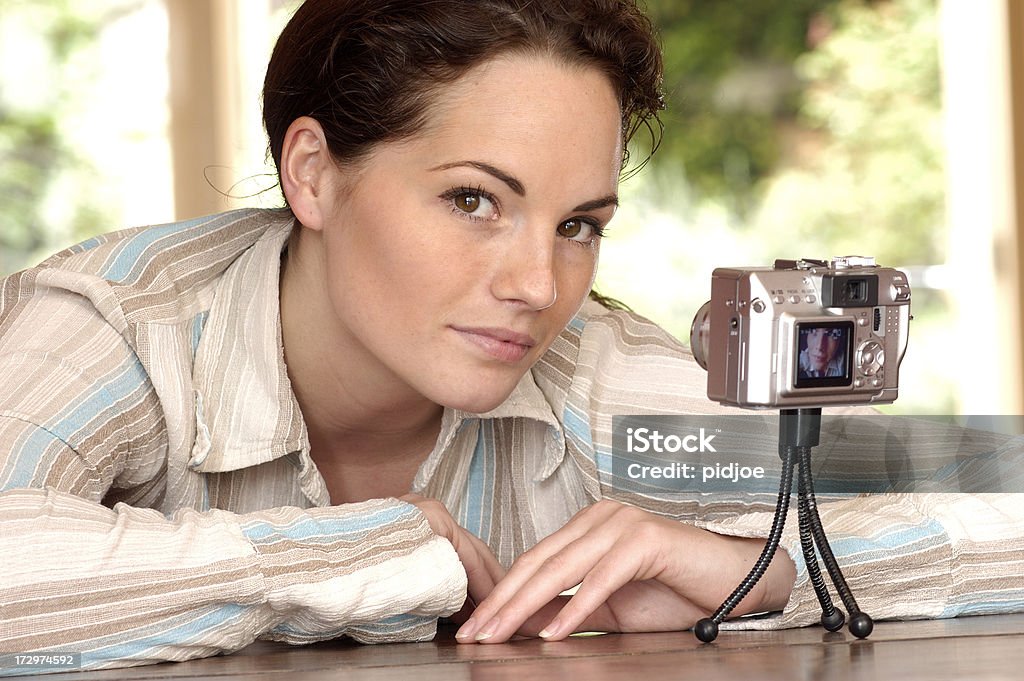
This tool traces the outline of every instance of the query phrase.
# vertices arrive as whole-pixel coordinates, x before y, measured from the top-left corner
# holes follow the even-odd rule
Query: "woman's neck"
[[[323,261],[316,243],[317,233],[301,237],[296,232],[289,243],[287,256],[282,258],[280,299],[282,332],[288,374],[308,429],[312,457],[328,484],[333,503],[405,494],[420,464],[428,456],[437,439],[443,410],[367,356],[368,350],[341,328],[324,286]]]

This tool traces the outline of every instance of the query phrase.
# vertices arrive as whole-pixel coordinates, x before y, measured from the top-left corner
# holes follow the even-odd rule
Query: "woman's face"
[[[325,265],[340,352],[380,385],[407,387],[435,403],[475,412],[488,411],[501,403],[579,309],[591,288],[597,265],[601,231],[615,211],[622,146],[619,104],[608,79],[595,69],[572,67],[541,56],[510,56],[484,63],[438,93],[427,129],[411,139],[379,146],[353,177],[339,170],[340,191],[324,227]]]
[[[824,371],[835,355],[840,344],[839,340],[830,329],[816,328],[810,331],[807,337],[808,358],[812,369],[819,371]]]

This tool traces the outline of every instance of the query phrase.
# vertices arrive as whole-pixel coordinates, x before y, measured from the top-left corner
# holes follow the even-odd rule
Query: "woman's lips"
[[[521,361],[537,342],[529,335],[502,328],[494,328],[458,327],[452,326],[453,330],[466,340],[485,352],[489,356],[502,362],[513,363]]]

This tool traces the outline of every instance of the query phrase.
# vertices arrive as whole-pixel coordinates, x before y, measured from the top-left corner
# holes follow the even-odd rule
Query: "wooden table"
[[[703,645],[689,633],[602,635],[549,643],[538,640],[521,640],[495,645],[459,645],[454,642],[454,628],[443,627],[434,642],[364,646],[341,640],[301,648],[260,642],[229,656],[108,671],[66,673],[47,677],[56,681],[98,681],[110,679],[189,679],[193,678],[308,681],[343,679],[382,681],[540,680],[565,679],[576,681],[685,679],[802,680],[913,680],[942,681],[947,679],[1024,680],[1024,614],[910,622],[879,622],[870,638],[860,642],[844,632],[829,633],[818,627],[771,632],[723,631],[715,644]]]

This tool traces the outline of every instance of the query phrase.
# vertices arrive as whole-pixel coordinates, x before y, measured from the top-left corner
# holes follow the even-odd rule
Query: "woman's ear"
[[[318,230],[323,228],[325,216],[328,212],[327,200],[331,193],[327,190],[331,181],[330,172],[334,167],[323,130],[319,123],[311,117],[300,117],[291,123],[284,138],[281,159],[281,174],[282,190],[290,208],[300,223],[307,228]]]

